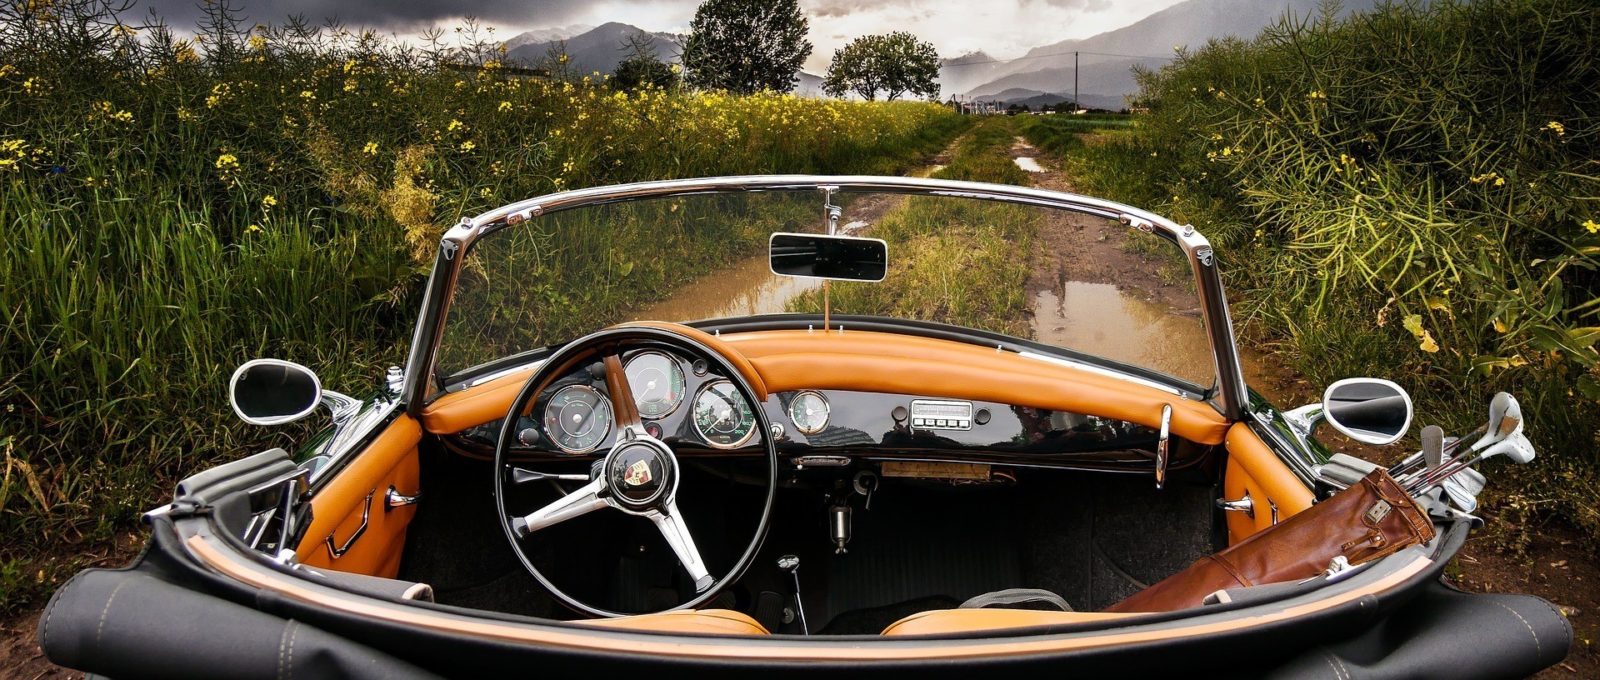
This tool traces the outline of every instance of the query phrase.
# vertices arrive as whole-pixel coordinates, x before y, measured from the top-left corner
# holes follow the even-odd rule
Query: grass
[[[1024,288],[1031,270],[1032,245],[1041,210],[961,199],[910,197],[873,225],[870,235],[889,242],[892,265],[887,278],[881,283],[843,283],[831,285],[831,308],[839,313],[879,315],[948,323],[1028,337],[1030,311]],[[933,174],[934,178],[1028,185],[1028,174],[1015,165],[1007,151],[1016,133],[1014,119],[1005,117],[986,118],[956,144],[949,164]],[[818,290],[791,299],[790,310],[821,310]]]
[[[690,176],[774,172],[891,173],[945,146],[966,123],[945,108],[919,103],[846,103],[766,93],[749,97],[655,89],[619,92],[603,78],[533,79],[501,67],[498,51],[466,30],[459,42],[406,47],[369,34],[291,24],[248,28],[217,22],[189,41],[160,26],[132,29],[93,0],[0,0],[0,376],[0,536],[0,612],[31,602],[171,491],[173,480],[207,466],[301,438],[307,430],[248,428],[230,415],[225,392],[229,372],[249,357],[276,356],[313,366],[330,388],[361,394],[391,364],[400,363],[432,250],[447,224],[496,205],[565,188]],[[649,221],[638,218],[561,242],[517,282],[543,299],[541,334],[557,336],[582,322],[590,305],[611,314],[646,292],[665,294],[690,269],[729,258],[750,241],[714,225],[690,238],[661,238]],[[614,243],[636,243],[656,254],[629,264],[604,260]],[[627,280],[602,290],[585,275],[624,266]],[[728,235],[726,250],[698,248]]]
[[[1392,4],[1342,21],[1329,16],[1271,27],[1254,40],[1223,40],[1183,54],[1172,66],[1141,76],[1141,99],[1151,110],[1127,130],[1104,133],[1102,143],[1067,148],[1071,171],[1088,192],[1157,210],[1202,229],[1219,246],[1238,321],[1255,343],[1276,346],[1290,366],[1317,383],[1357,374],[1390,377],[1405,385],[1418,402],[1419,420],[1462,432],[1481,423],[1488,396],[1502,389],[1517,394],[1542,457],[1526,469],[1492,465],[1491,507],[1501,514],[1501,533],[1520,546],[1545,518],[1573,523],[1600,549],[1600,447],[1600,354],[1596,350],[1600,285],[1600,97],[1599,14],[1584,0],[1444,0],[1427,4]]]

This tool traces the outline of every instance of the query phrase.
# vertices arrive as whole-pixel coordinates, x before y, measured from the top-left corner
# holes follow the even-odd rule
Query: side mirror
[[[772,234],[769,241],[769,260],[771,271],[778,275],[838,280],[875,282],[884,280],[887,270],[887,244],[882,239],[780,232]]]
[[[323,392],[320,380],[309,368],[293,362],[274,359],[257,359],[245,363],[234,372],[230,384],[230,403],[236,414],[246,422],[258,425],[279,425],[297,420],[309,414],[322,402]]]
[[[1408,431],[1413,415],[1413,405],[1407,393],[1392,381],[1372,378],[1349,378],[1334,382],[1325,390],[1322,402],[1301,407],[1284,415],[1304,434],[1309,436],[1317,423],[1326,419],[1331,426],[1352,439],[1366,444],[1385,445],[1397,441]]]

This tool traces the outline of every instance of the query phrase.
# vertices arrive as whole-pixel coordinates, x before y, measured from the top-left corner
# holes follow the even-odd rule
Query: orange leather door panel
[[[1235,423],[1229,428],[1226,439],[1228,458],[1224,478],[1224,498],[1228,500],[1242,499],[1247,495],[1252,499],[1254,510],[1252,517],[1243,512],[1225,512],[1230,545],[1235,544],[1260,530],[1273,525],[1275,508],[1279,522],[1312,506],[1314,497],[1279,457],[1244,423]]]
[[[413,495],[419,492],[419,463],[417,453],[422,428],[410,416],[400,415],[324,487],[312,499],[313,519],[296,553],[301,564],[335,570],[392,578],[397,574],[407,526],[417,510],[415,505],[387,508],[386,495],[391,486],[401,495]],[[337,557],[333,552],[348,545],[348,549]]]

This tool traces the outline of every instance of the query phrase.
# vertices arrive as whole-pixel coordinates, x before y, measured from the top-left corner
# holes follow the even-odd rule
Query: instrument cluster
[[[705,360],[689,360],[669,351],[643,348],[623,355],[623,369],[644,427],[651,435],[676,444],[698,445],[717,450],[739,449],[752,443],[758,422],[752,407],[731,381],[710,371]],[[588,368],[581,368],[557,381],[535,403],[536,423],[520,423],[519,438],[525,447],[551,449],[567,455],[585,455],[601,449],[614,439],[615,422],[612,399],[617,397],[606,393],[605,381]],[[815,422],[820,411],[823,424],[826,420],[826,402],[818,395],[821,411],[813,402],[808,422]]]

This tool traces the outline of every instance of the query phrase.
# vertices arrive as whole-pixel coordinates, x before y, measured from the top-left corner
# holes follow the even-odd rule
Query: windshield
[[[836,233],[882,239],[888,245],[888,276],[881,282],[833,282],[827,287],[827,304],[832,315],[870,315],[949,324],[1013,336],[1178,379],[1200,392],[1214,384],[1214,365],[1190,268],[1177,245],[1110,220],[1062,210],[965,198],[877,193],[833,193],[831,203],[840,207]],[[768,238],[775,232],[826,233],[824,193],[811,190],[718,194],[637,200],[563,210],[496,231],[476,241],[467,255],[448,314],[437,364],[440,376],[458,376],[502,357],[570,340],[612,324],[631,320],[694,321],[780,313],[824,313],[823,281],[774,275],[767,259]]]

